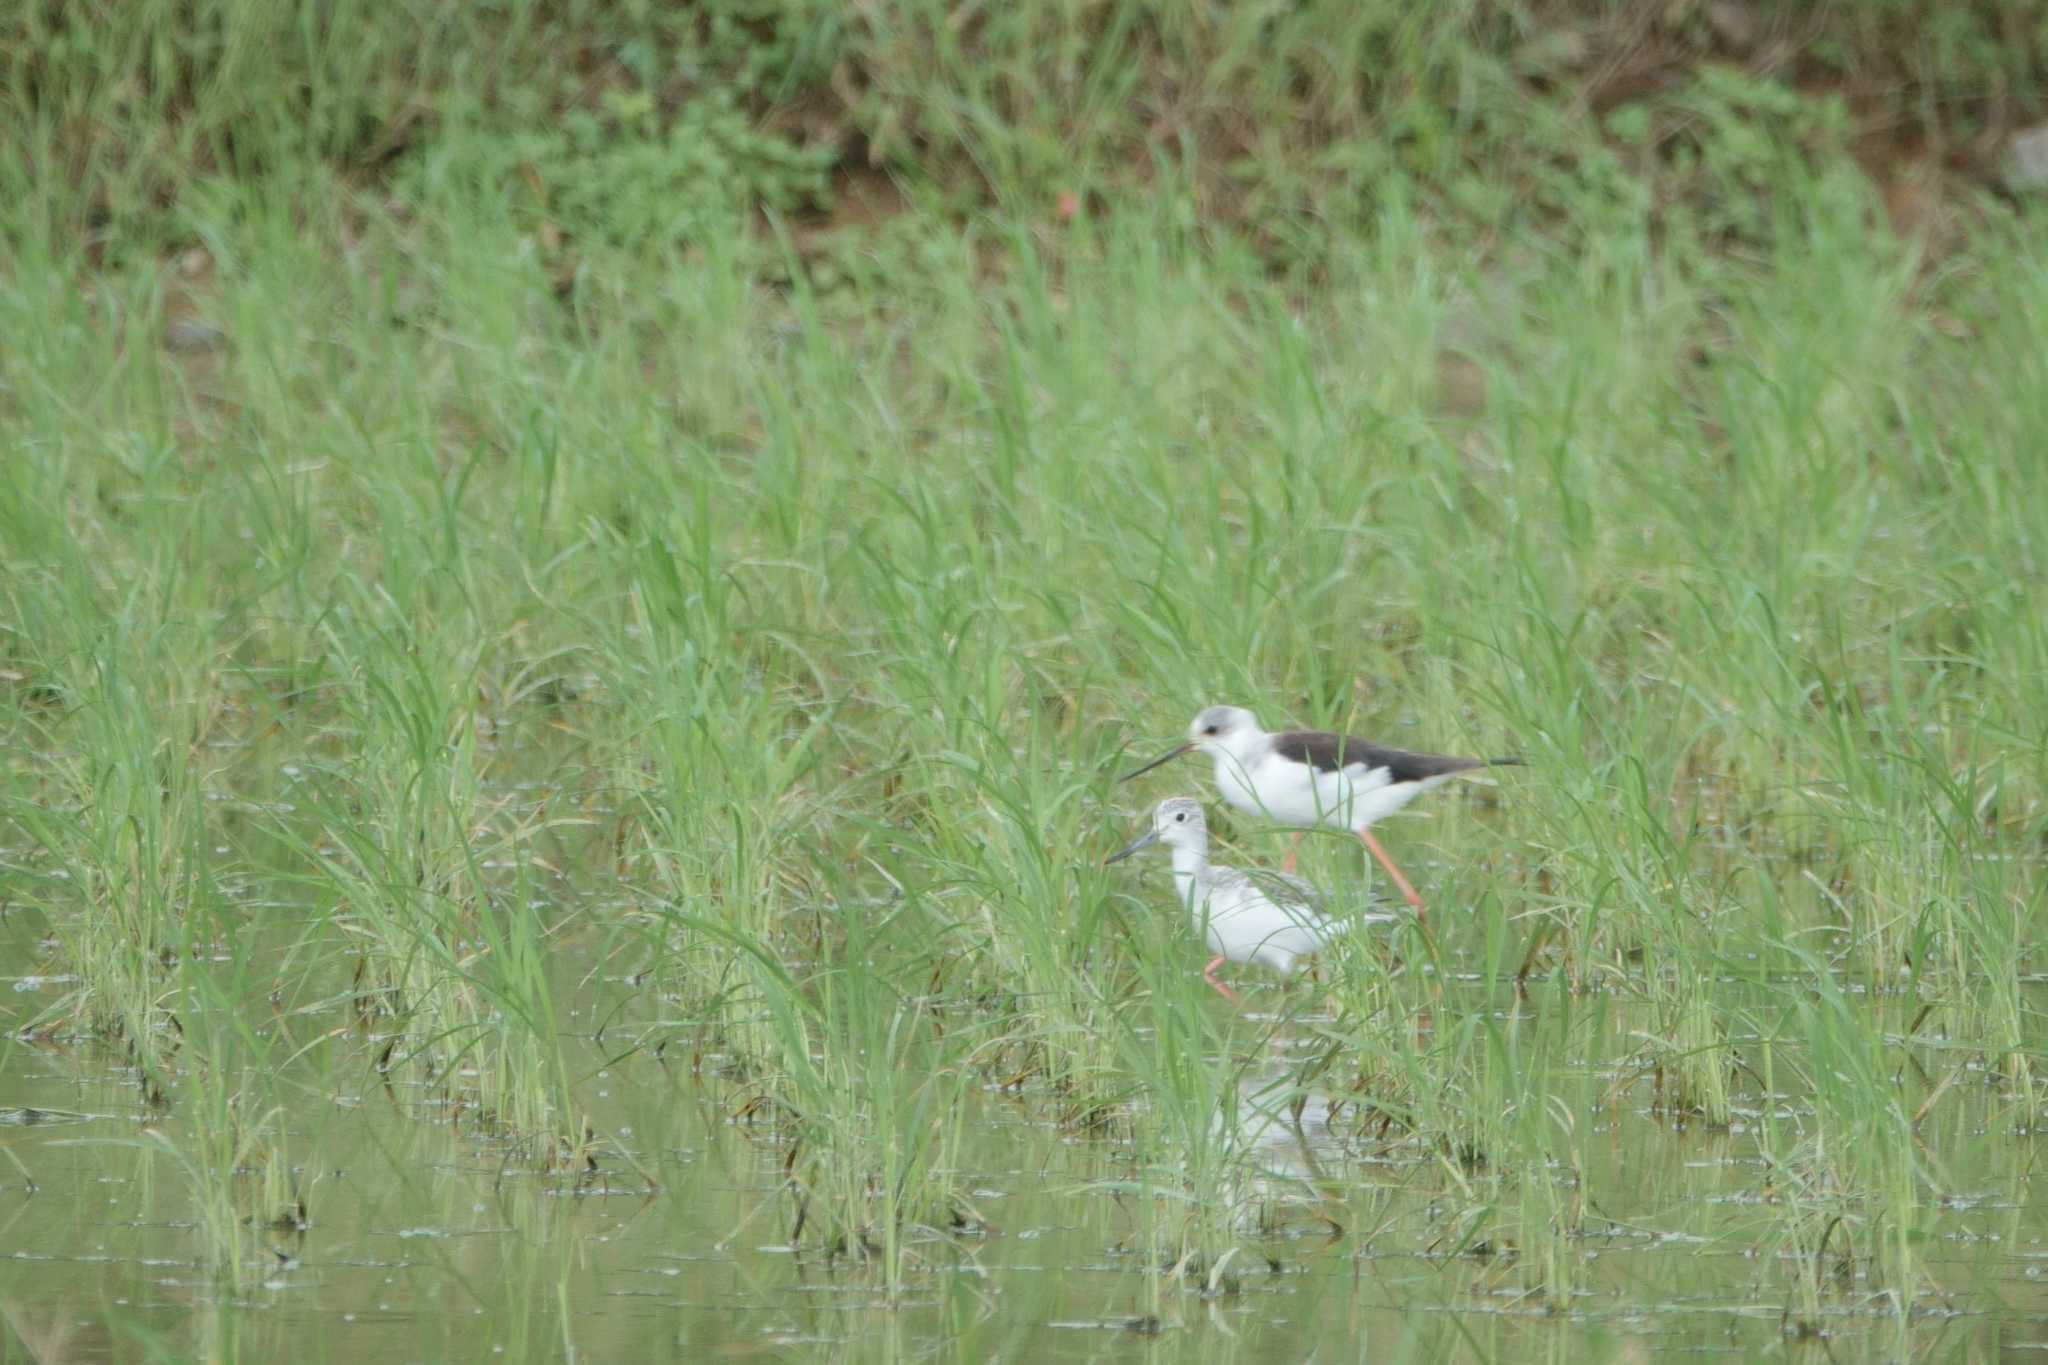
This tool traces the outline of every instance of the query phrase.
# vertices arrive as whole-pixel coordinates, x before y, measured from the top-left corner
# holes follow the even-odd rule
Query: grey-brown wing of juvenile
[[[1348,913],[1317,885],[1297,875],[1266,869],[1229,869],[1226,875],[1251,888],[1285,911],[1299,913],[1299,922],[1317,929],[1326,939],[1366,925],[1394,922],[1399,916],[1386,913]]]
[[[1330,907],[1330,898],[1318,887],[1304,878],[1288,873],[1263,869],[1232,869],[1226,869],[1219,883],[1228,880],[1253,888],[1275,904],[1289,908],[1297,908],[1317,914],[1326,913]]]

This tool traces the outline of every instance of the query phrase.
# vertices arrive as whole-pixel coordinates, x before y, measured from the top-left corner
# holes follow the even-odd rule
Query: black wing
[[[1319,771],[1334,772],[1354,763],[1388,770],[1393,783],[1415,782],[1495,765],[1520,765],[1520,758],[1474,758],[1427,754],[1385,747],[1357,738],[1328,732],[1296,731],[1275,735],[1272,749],[1284,758],[1310,765]]]

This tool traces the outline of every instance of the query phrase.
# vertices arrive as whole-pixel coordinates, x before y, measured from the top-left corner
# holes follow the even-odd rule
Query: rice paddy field
[[[2048,906],[2048,219],[2026,196],[1957,189],[1935,227],[1913,231],[1850,146],[1844,106],[1709,72],[1661,104],[1620,107],[1573,160],[1403,162],[1349,169],[1219,171],[1186,139],[1130,170],[1080,135],[1047,145],[1002,98],[1006,67],[961,94],[889,126],[951,171],[920,179],[872,126],[872,166],[757,142],[766,116],[649,99],[624,78],[561,137],[465,91],[459,32],[418,47],[410,76],[446,83],[388,147],[336,99],[384,97],[375,33],[328,33],[311,76],[258,80],[263,40],[307,60],[256,8],[223,4],[13,28],[0,283],[0,1361],[1205,1360],[2039,1359],[2048,1354],[2048,1190],[2033,1184],[2048,1111]],[[1201,796],[1227,863],[1277,866],[1288,837],[1224,808],[1200,759],[1117,783],[1218,701],[1407,748],[1526,759],[1427,797],[1376,831],[1430,900],[1430,918],[1354,934],[1293,980],[1237,967],[1238,1009],[1202,983],[1205,952],[1160,860],[1104,865],[1167,795]],[[1349,912],[1399,905],[1355,838],[1308,840],[1301,868]],[[1137,98],[1090,56],[1066,89],[1081,109]],[[1692,156],[1635,157],[1668,117]],[[1493,149],[1506,117],[1446,132]],[[1570,101],[1529,96],[1531,138]],[[208,13],[211,67],[179,44]]]

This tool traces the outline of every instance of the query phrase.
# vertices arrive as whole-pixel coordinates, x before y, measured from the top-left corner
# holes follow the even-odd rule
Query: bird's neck
[[[1177,880],[1188,879],[1198,876],[1208,868],[1206,849],[1176,845],[1172,850],[1172,869]]]

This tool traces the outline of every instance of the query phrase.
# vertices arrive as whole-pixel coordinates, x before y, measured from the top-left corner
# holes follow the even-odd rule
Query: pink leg
[[[1415,889],[1370,831],[1369,827],[1358,830],[1358,835],[1368,850],[1382,866],[1420,919],[1426,915],[1424,903]]]
[[[1226,961],[1225,957],[1219,954],[1208,963],[1204,970],[1204,980],[1234,1004],[1239,1003],[1240,997],[1214,975],[1216,969]]]
[[[1297,831],[1293,836],[1290,846],[1282,865],[1282,873],[1293,874],[1296,869],[1299,846],[1304,836],[1303,832]]]

